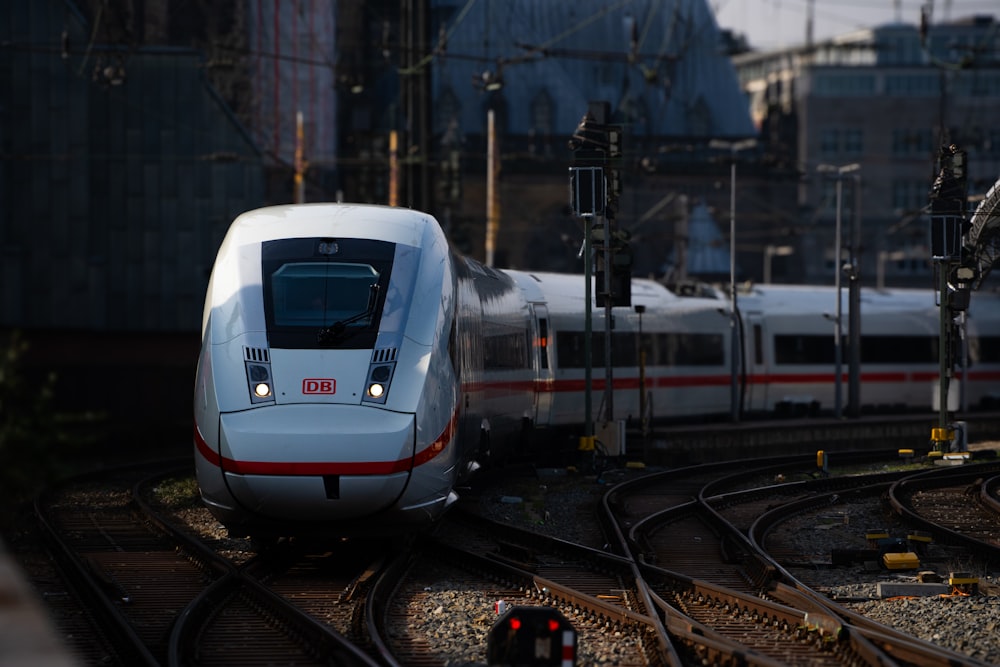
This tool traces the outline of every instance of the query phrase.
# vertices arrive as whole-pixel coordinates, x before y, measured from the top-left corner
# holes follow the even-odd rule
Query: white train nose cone
[[[350,405],[288,405],[221,415],[221,466],[232,495],[241,506],[263,517],[307,521],[324,521],[353,519],[373,514],[394,504],[405,489],[413,465],[415,422],[413,415]]]

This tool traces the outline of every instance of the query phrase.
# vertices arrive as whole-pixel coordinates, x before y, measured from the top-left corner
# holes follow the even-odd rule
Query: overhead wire
[[[104,3],[100,3],[93,24],[92,31],[79,68],[76,75],[81,76],[88,60],[92,48],[95,42],[103,13]]]
[[[399,73],[402,75],[415,73],[430,64],[439,53],[438,47],[424,56],[411,67],[407,68],[400,68]],[[444,37],[444,43],[446,44],[472,8],[478,0],[467,0],[465,5],[456,18],[451,28],[446,31]],[[449,53],[449,58],[453,55]]]

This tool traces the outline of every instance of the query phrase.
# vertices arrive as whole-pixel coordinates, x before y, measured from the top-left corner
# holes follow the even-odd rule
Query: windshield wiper
[[[363,327],[359,327],[352,331],[347,333],[347,327],[352,324],[372,315],[377,303],[378,283],[370,285],[370,291],[368,304],[365,310],[350,317],[336,322],[329,326],[321,328],[317,333],[317,343],[324,346],[333,344],[336,342],[341,341],[363,329]]]

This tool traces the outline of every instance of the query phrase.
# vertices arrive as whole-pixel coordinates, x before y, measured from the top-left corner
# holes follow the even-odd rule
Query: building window
[[[819,97],[868,97],[875,93],[875,77],[871,74],[860,74],[853,72],[832,72],[817,75],[814,79],[814,94]]]
[[[847,129],[843,134],[844,139],[843,148],[843,152],[848,155],[852,155],[856,156],[862,153],[864,149],[863,130],[855,128],[856,129]]]
[[[853,157],[861,155],[864,150],[864,131],[860,128],[825,128],[820,135],[820,153],[824,158]]]
[[[821,131],[820,144],[820,153],[825,156],[834,156],[838,154],[840,149],[840,129],[828,128]]]
[[[928,128],[915,129],[909,128],[894,128],[892,136],[892,153],[897,156],[914,155],[925,156],[932,153],[932,131]]]
[[[885,83],[885,94],[896,96],[936,96],[940,94],[941,88],[940,74],[895,74],[886,76]]]
[[[928,204],[929,194],[929,185],[926,181],[903,180],[897,180],[892,182],[892,206],[893,210],[904,213],[922,210]]]

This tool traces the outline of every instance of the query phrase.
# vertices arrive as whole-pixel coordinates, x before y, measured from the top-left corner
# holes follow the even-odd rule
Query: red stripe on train
[[[197,450],[208,462],[230,473],[239,474],[295,476],[346,475],[384,475],[407,471],[414,467],[425,464],[445,450],[455,435],[458,416],[456,411],[442,433],[431,443],[412,458],[381,462],[292,462],[270,461],[241,461],[221,456],[208,445],[196,424],[194,430],[194,437]]]

